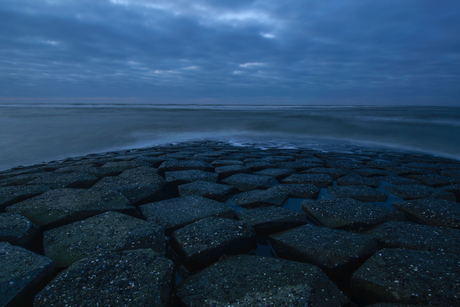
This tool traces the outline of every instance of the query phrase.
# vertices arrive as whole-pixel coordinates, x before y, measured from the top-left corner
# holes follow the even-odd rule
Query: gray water
[[[327,151],[357,145],[361,146],[384,147],[422,152],[450,158],[460,159],[460,107],[399,107],[353,106],[345,107],[327,106],[193,106],[109,105],[102,106],[94,105],[5,105],[0,105],[0,170],[22,165],[32,164],[81,155],[131,148],[138,148],[177,142],[208,139],[226,141],[239,145],[246,143],[287,148],[305,147]]]

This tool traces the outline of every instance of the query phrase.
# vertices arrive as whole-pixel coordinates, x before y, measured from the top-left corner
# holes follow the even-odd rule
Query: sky
[[[106,103],[145,103],[268,104],[343,105],[358,104],[381,105],[460,105],[460,1],[456,0],[265,0],[261,1],[233,0],[0,0],[0,102],[35,102],[40,101]]]

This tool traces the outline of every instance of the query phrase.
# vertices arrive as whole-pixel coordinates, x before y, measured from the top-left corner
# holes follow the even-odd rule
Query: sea
[[[460,107],[428,106],[318,106],[204,105],[88,104],[61,104],[45,103],[35,104],[0,104],[0,170],[90,154],[127,149],[142,148],[174,143],[205,140],[223,141],[239,146],[253,145],[262,148],[306,148],[327,151],[344,151],[353,147],[366,147],[423,153],[460,160]]]

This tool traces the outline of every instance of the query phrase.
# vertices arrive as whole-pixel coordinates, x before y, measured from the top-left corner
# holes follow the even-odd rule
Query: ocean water
[[[17,105],[3,104],[0,108],[0,170],[70,157],[122,149],[147,147],[156,145],[207,139],[231,142],[236,145],[255,144],[261,147],[310,148],[328,151],[333,150],[345,150],[351,146],[382,147],[428,153],[438,156],[460,159],[460,107],[439,107],[327,106],[217,106],[195,105],[76,105],[28,104]]]

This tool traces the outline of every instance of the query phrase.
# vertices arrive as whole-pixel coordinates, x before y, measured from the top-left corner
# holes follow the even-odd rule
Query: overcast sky
[[[0,0],[0,99],[4,101],[36,101],[38,97],[43,100],[58,101],[185,103],[258,103],[291,104],[439,104],[460,105],[460,0],[265,0],[261,1],[233,0]]]

